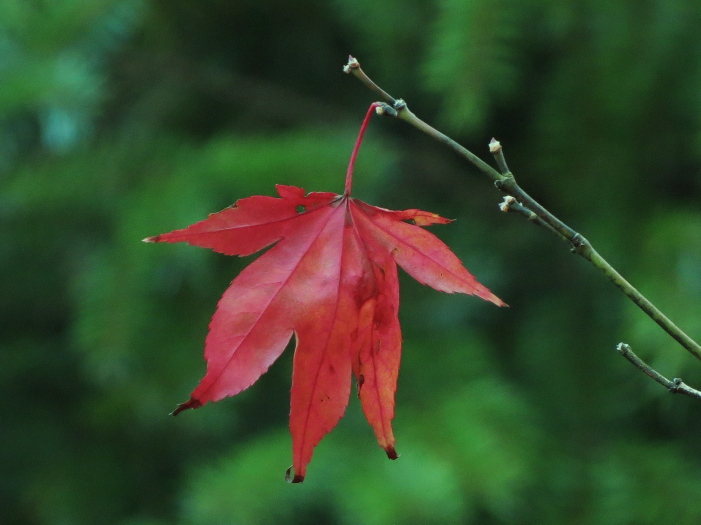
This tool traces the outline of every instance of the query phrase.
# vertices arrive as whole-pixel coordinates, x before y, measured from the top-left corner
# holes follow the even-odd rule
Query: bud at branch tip
[[[357,59],[350,55],[349,56],[348,62],[343,68],[343,72],[349,74],[352,70],[357,68],[359,67],[359,63]]]
[[[516,202],[516,199],[512,196],[505,196],[503,200],[499,205],[500,210],[503,212],[509,212],[510,210],[510,206]]]

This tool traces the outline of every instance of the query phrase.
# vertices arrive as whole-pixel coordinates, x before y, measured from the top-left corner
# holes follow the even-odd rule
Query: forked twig
[[[578,254],[596,267],[608,278],[646,314],[683,347],[701,361],[701,346],[684,332],[634,287],[603,258],[593,247],[589,241],[555,216],[524,191],[517,183],[513,174],[507,166],[501,144],[493,138],[489,145],[490,152],[494,155],[498,171],[449,137],[418,118],[409,109],[403,99],[395,99],[368,77],[357,60],[351,56],[343,71],[353,75],[388,102],[387,109],[383,114],[403,120],[449,147],[471,163],[492,180],[495,186],[507,196],[500,205],[501,211],[518,213],[538,225],[543,227],[570,244],[572,252]],[[679,392],[701,398],[701,393],[689,387],[679,380],[670,381],[656,372],[633,353],[627,345],[619,344],[618,349],[621,354],[651,377],[674,392]]]
[[[634,353],[628,344],[620,343],[615,348],[621,355],[651,378],[669,390],[670,393],[679,393],[701,399],[701,392],[689,386],[679,378],[668,379],[662,375],[646,363]]]

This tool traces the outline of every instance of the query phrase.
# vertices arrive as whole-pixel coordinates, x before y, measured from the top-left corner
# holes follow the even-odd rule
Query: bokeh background
[[[701,337],[701,9],[699,0],[525,0],[384,0],[199,0],[0,0],[0,523],[33,525],[290,524],[620,524],[701,523],[701,402],[669,394],[615,353],[615,344],[624,340],[662,373],[701,387],[701,367],[567,245],[519,217],[498,212],[500,196],[485,177],[440,144],[398,120],[374,118],[357,164],[354,195],[384,208],[424,208],[458,220],[434,229],[483,283],[512,306],[505,310],[471,297],[443,295],[402,276],[401,317],[405,339],[395,427],[401,459],[387,461],[353,395],[345,419],[318,447],[303,485],[291,486],[282,481],[292,456],[287,426],[292,348],[254,386],[238,396],[174,418],[167,415],[187,397],[204,373],[203,341],[219,295],[248,261],[182,245],[143,245],[142,237],[181,228],[252,194],[273,194],[275,182],[322,191],[342,191],[346,164],[363,115],[376,96],[341,69],[350,53],[358,57],[365,70],[392,95],[406,99],[413,111],[491,162],[486,146],[493,135],[501,140],[510,166],[524,188],[586,237],[625,275],[692,336]]]

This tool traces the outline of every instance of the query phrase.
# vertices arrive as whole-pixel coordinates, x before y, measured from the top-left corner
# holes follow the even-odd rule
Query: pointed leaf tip
[[[142,238],[142,242],[147,243],[155,243],[159,242],[160,238],[160,234],[156,236],[147,237],[143,239]]]
[[[292,477],[293,466],[291,466],[286,470],[285,477],[285,482],[293,484],[298,483],[302,483],[304,480],[304,476],[296,474]]]
[[[202,406],[201,402],[193,398],[192,398],[186,402],[179,405],[170,415],[177,416],[181,412],[188,409],[193,409],[198,408]]]
[[[390,460],[394,460],[398,459],[399,456],[396,451],[394,447],[395,446],[389,446],[385,448],[385,451],[387,455]]]

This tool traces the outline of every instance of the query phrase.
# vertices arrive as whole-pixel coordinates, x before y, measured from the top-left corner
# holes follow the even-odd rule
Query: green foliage
[[[444,0],[438,3],[439,10],[434,25],[434,36],[430,43],[424,68],[426,72],[426,85],[442,102],[442,122],[453,130],[474,130],[479,128],[492,108],[492,103],[515,90],[518,85],[519,50],[524,19],[529,7],[527,2],[510,3],[493,0],[478,2],[466,2],[462,0]]]
[[[400,523],[698,523],[700,512],[699,401],[669,395],[613,352],[618,341],[626,341],[662,373],[701,388],[700,366],[596,272],[549,235],[517,217],[497,212],[498,193],[450,152],[399,121],[374,120],[357,164],[354,194],[370,203],[397,209],[416,207],[458,219],[450,226],[434,227],[482,282],[512,306],[501,310],[468,298],[444,296],[403,278],[401,313],[405,339],[396,424],[400,460],[390,463],[376,446],[354,398],[341,425],[319,446],[304,485],[291,487],[282,480],[291,455],[287,423],[292,349],[252,388],[233,399],[170,419],[166,414],[185,399],[203,373],[201,346],[217,299],[246,261],[181,246],[146,246],[139,239],[190,224],[250,194],[273,194],[276,182],[339,192],[358,125],[374,94],[340,71],[348,54],[355,54],[370,75],[427,121],[438,124],[486,159],[489,138],[496,135],[523,187],[593,242],[599,251],[690,335],[701,338],[701,6],[697,0],[604,2],[431,0],[377,3],[366,0],[324,2],[135,0],[31,2],[6,0],[0,4],[0,390],[4,402],[0,439],[0,506],[3,524],[71,524]]]

